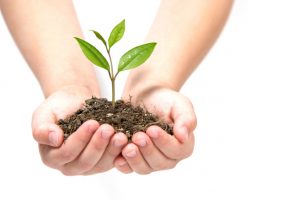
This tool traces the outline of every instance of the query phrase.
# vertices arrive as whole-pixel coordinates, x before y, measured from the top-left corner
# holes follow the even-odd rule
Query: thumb
[[[44,105],[42,105],[33,113],[32,120],[32,133],[35,140],[40,144],[48,145],[50,146],[57,147],[61,145],[63,141],[63,132],[57,124],[56,126],[55,119],[56,119],[50,108]]]
[[[181,102],[173,107],[172,112],[172,117],[174,121],[174,125],[173,130],[175,137],[182,143],[186,142],[189,138],[189,136],[194,130],[196,128],[197,122],[196,113],[195,115],[194,109],[190,101],[186,99],[185,101]]]

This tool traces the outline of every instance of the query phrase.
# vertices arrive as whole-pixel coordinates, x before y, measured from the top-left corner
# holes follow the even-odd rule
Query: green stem
[[[114,76],[115,79],[119,73],[119,70]]]
[[[110,49],[108,48],[106,47],[108,46],[105,46],[107,54],[108,54],[110,66],[110,70],[109,74],[110,72],[110,77],[111,79],[114,78],[114,70],[111,57],[110,53]]]
[[[115,104],[115,78],[116,76],[114,75],[113,66],[112,60],[110,52],[110,49],[107,48],[107,45],[106,48],[109,58],[110,62],[110,71],[109,73],[111,81],[112,95],[112,105],[114,108]]]
[[[115,78],[113,78],[111,79],[112,91],[112,105],[114,108],[115,104]]]
[[[110,49],[109,49],[106,47],[107,52],[109,57],[110,63],[110,67],[111,77],[114,78],[114,73],[113,68],[112,57],[111,59]]]

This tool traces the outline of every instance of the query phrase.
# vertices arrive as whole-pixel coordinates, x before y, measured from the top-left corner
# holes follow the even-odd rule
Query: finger
[[[188,140],[184,143],[179,142],[174,136],[167,134],[164,130],[157,126],[151,126],[146,130],[146,134],[150,137],[152,141],[159,150],[167,157],[171,159],[173,159],[180,160],[189,156],[190,156],[193,151],[194,143],[194,137],[193,133],[188,135]]]
[[[135,144],[131,143],[127,144],[122,151],[122,154],[128,163],[131,169],[137,173],[140,174],[148,174],[152,172],[152,170],[145,160],[144,159],[140,152],[138,148]]]
[[[99,127],[86,147],[79,157],[75,160],[71,162],[66,164],[63,166],[64,170],[74,174],[81,174],[92,169],[97,163],[100,159],[105,151],[111,137],[114,133],[114,131],[113,127],[107,124],[104,124]]]
[[[132,139],[133,143],[139,146],[139,150],[141,153],[143,157],[152,169],[152,170],[156,171],[161,170],[174,168],[177,162],[176,160],[167,158],[164,154],[162,154],[152,142],[148,135],[142,132],[139,132],[134,134]]]
[[[119,156],[115,159],[114,164],[114,166],[121,172],[126,174],[130,173],[134,172],[133,171],[129,165],[126,160],[123,156]]]
[[[61,166],[74,160],[75,160],[87,145],[95,132],[98,129],[99,125],[95,120],[89,120],[84,123],[79,127],[77,131],[72,134],[63,144],[60,148],[52,149],[46,154],[46,158],[45,159],[50,162],[54,163],[57,165],[61,165]]]
[[[190,101],[186,99],[187,100],[182,101],[180,106],[174,106],[172,110],[171,115],[174,121],[174,125],[173,130],[175,136],[179,141],[183,143],[187,141],[188,141],[189,134],[193,132],[196,127],[197,123],[197,119],[192,105]]]
[[[85,175],[89,175],[91,174],[103,172],[108,170],[112,168],[114,165],[113,166],[114,161],[119,154],[121,153],[122,149],[127,143],[128,141],[126,135],[123,133],[117,133],[112,136],[112,137],[109,144],[100,160],[98,162],[93,169],[85,173]]]
[[[43,144],[55,147],[57,147],[61,145],[63,141],[63,132],[59,127],[59,126],[55,124],[55,118],[53,114],[50,109],[45,107],[46,106],[41,106],[33,113],[32,120],[32,133],[34,138],[39,144]]]

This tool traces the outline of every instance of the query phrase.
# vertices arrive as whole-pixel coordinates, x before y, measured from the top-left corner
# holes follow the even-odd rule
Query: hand
[[[194,136],[193,132],[196,126],[196,117],[191,102],[185,97],[179,93],[170,89],[161,87],[153,87],[142,91],[136,98],[133,95],[133,102],[138,102],[145,106],[149,111],[153,112],[166,121],[166,122],[174,124],[173,128],[174,136],[168,134],[158,126],[152,126],[147,129],[146,132],[139,132],[133,135],[132,142],[126,145],[122,151],[122,156],[119,156],[115,161],[115,167],[120,171],[124,173],[129,173],[134,171],[140,174],[147,174],[155,171],[169,169],[175,167],[178,162],[192,154],[194,145]]]
[[[63,133],[59,126],[56,123],[58,119],[61,119],[74,112],[84,104],[84,100],[93,97],[91,91],[85,87],[71,86],[57,91],[48,97],[36,110],[33,115],[32,124],[33,136],[38,143],[41,157],[43,162],[48,166],[59,170],[66,175],[87,175],[107,171],[113,167],[113,162],[127,142],[127,137],[122,133],[114,134],[114,130],[111,126],[104,124],[100,126],[95,120],[90,120],[81,125],[79,129],[74,133],[63,143]]]

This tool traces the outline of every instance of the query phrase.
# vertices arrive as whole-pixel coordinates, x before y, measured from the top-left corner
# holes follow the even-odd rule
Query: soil
[[[114,108],[111,102],[104,98],[97,98],[93,97],[90,99],[86,99],[84,107],[78,110],[73,114],[64,119],[59,119],[58,124],[64,132],[64,138],[66,139],[73,133],[86,121],[92,119],[97,121],[101,124],[110,124],[115,130],[115,132],[124,132],[130,141],[133,134],[137,132],[141,131],[145,132],[148,127],[152,125],[155,125],[160,127],[168,133],[173,135],[173,130],[171,126],[166,123],[162,121],[155,115],[151,113],[139,106],[134,106],[129,102],[125,102],[121,100],[116,101]]]

